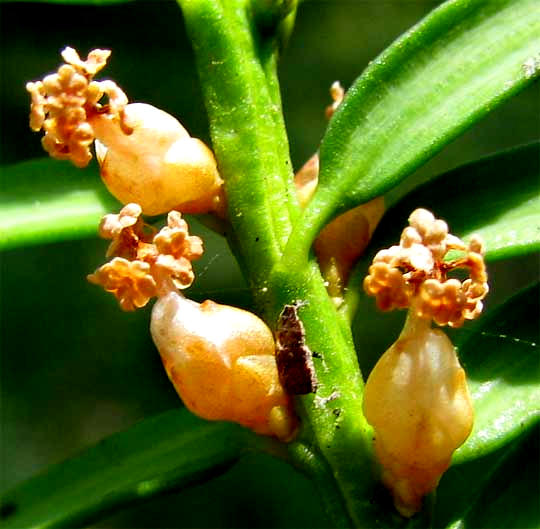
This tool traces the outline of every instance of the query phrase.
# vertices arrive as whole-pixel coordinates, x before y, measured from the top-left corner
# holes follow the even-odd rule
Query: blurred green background
[[[86,282],[85,276],[103,262],[106,242],[95,239],[8,251],[1,255],[1,457],[0,490],[8,488],[100,439],[150,415],[181,405],[162,368],[148,332],[149,309],[126,315],[119,310],[114,299]],[[43,156],[39,135],[28,130],[28,97],[23,85],[57,68],[62,47],[71,45],[84,54],[96,46],[114,50],[103,76],[115,79],[133,101],[148,102],[177,116],[192,135],[208,140],[207,124],[190,46],[185,34],[181,12],[174,2],[155,1],[120,4],[107,7],[22,3],[0,3],[2,59],[0,113],[2,119],[0,153],[3,165]],[[316,150],[325,128],[324,107],[329,103],[328,88],[338,78],[347,88],[370,60],[439,3],[427,0],[306,1],[298,11],[296,28],[281,62],[282,95],[294,166],[299,167]],[[211,482],[162,497],[102,520],[96,527],[318,527],[326,525],[312,484],[288,467],[265,456],[251,456]],[[540,101],[537,82],[444,150],[402,186],[402,191],[436,174],[489,153],[539,138]],[[207,253],[198,266],[198,277],[190,295],[247,307],[251,301],[241,276],[223,241],[196,224],[194,230],[205,238]],[[489,304],[505,298],[512,290],[531,281],[537,272],[537,259],[528,257],[516,263],[521,273],[510,272],[503,261],[489,270],[498,285]],[[403,316],[395,313],[371,328],[373,335],[361,337],[376,351],[383,352]]]

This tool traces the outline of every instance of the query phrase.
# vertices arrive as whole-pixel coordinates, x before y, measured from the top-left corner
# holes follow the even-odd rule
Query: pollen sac
[[[375,296],[378,306],[382,311],[408,307],[418,316],[427,320],[433,320],[439,325],[448,325],[452,327],[461,327],[465,321],[478,317],[483,309],[482,301],[488,292],[487,276],[483,255],[483,244],[479,237],[473,236],[468,244],[448,233],[448,225],[443,221],[435,218],[432,213],[420,207],[409,216],[409,226],[403,230],[399,244],[380,251],[376,255],[364,281],[364,288],[367,294]],[[448,277],[449,273],[457,269],[469,270],[469,278],[463,281]],[[446,259],[452,249],[458,255],[453,259]]]
[[[98,82],[93,80],[93,76],[104,67],[110,54],[109,50],[94,50],[90,52],[86,61],[82,61],[75,50],[68,47],[61,53],[66,64],[61,65],[56,73],[48,75],[41,81],[27,83],[26,87],[32,98],[30,118],[30,128],[35,131],[44,130],[45,134],[42,140],[43,148],[54,158],[71,160],[73,164],[79,167],[85,167],[92,157],[90,147],[94,139],[94,133],[90,122],[94,114],[102,111],[102,106],[97,102],[106,94],[109,100],[109,107],[119,114],[127,103],[127,97],[113,81]]]
[[[192,261],[200,258],[203,252],[202,240],[198,237],[189,234],[189,227],[177,210],[169,212],[166,226],[156,233],[156,229],[145,223],[141,217],[141,208],[138,204],[130,203],[123,207],[119,214],[108,214],[103,217],[99,229],[100,236],[111,240],[106,257],[113,257],[111,261],[103,265],[87,277],[90,282],[102,286],[105,290],[114,294],[123,310],[132,311],[145,306],[152,297],[163,295],[171,290],[184,289],[190,286],[194,279]]]
[[[424,495],[435,489],[441,476],[449,466],[452,454],[467,438],[471,431],[473,423],[473,409],[466,382],[465,372],[460,365],[452,343],[442,331],[429,328],[430,324],[424,320],[417,319],[416,324],[410,324],[395,343],[384,353],[369,376],[365,389],[363,407],[366,418],[375,430],[375,451],[382,468],[382,481],[392,492],[396,508],[404,516],[410,517],[421,508],[421,500]]]
[[[293,437],[296,427],[296,420],[290,399],[280,383],[275,358],[275,345],[272,333],[265,323],[252,313],[236,308],[218,304],[208,300],[200,304],[185,298],[177,292],[171,292],[157,300],[152,312],[151,333],[168,375],[187,408],[200,417],[210,420],[225,420],[238,423],[264,435],[272,435],[286,442]]]

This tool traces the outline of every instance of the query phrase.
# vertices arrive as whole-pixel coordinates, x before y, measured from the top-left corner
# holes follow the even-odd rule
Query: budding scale
[[[403,516],[410,516],[420,510],[422,497],[436,488],[441,476],[449,466],[452,454],[469,436],[473,423],[473,411],[471,399],[467,388],[465,372],[459,363],[453,344],[442,331],[430,328],[430,322],[412,316],[398,339],[383,355],[369,376],[364,393],[364,411],[366,418],[375,430],[375,452],[382,469],[381,479],[392,491],[396,508]]]
[[[403,516],[411,516],[420,509],[422,497],[434,489],[449,465],[453,453],[469,436],[473,423],[473,409],[464,371],[459,362],[453,344],[441,330],[431,328],[431,319],[440,325],[461,326],[465,320],[477,317],[482,309],[482,300],[488,292],[482,245],[478,238],[473,237],[468,245],[448,233],[446,223],[435,219],[428,210],[417,209],[409,217],[410,226],[403,231],[400,244],[379,252],[375,257],[364,283],[365,292],[376,297],[378,306],[383,310],[409,307],[407,319],[400,337],[381,357],[369,376],[365,387],[363,407],[366,418],[375,430],[375,452],[382,469],[382,482],[392,491],[395,506]],[[469,269],[470,278],[462,282],[446,275],[455,268]],[[449,250],[456,250],[462,254],[454,260],[445,260]]]

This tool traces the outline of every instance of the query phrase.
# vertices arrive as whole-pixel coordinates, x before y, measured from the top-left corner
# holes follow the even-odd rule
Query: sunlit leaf
[[[338,212],[382,194],[395,185],[462,132],[483,117],[497,105],[523,88],[540,72],[540,11],[535,0],[503,0],[496,2],[481,0],[458,0],[446,2],[400,38],[381,55],[371,63],[349,90],[348,95],[331,122],[320,149],[321,166],[318,189],[290,243],[291,253],[299,244],[307,248],[322,226]]]

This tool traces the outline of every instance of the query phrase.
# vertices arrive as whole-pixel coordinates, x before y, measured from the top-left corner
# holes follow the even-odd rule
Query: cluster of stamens
[[[106,113],[120,120],[120,125],[128,131],[129,127],[123,123],[123,110],[128,102],[127,95],[111,80],[93,81],[93,76],[104,67],[111,52],[107,50],[97,49],[90,52],[86,61],[82,61],[74,48],[67,47],[61,53],[66,64],[61,65],[56,73],[48,75],[41,81],[27,83],[26,87],[32,98],[30,120],[31,130],[38,131],[44,128],[45,134],[42,140],[43,148],[54,158],[71,160],[77,167],[85,167],[92,158],[90,147],[94,139],[94,134],[91,121],[93,115]],[[102,106],[99,102],[105,94],[108,99],[108,104]]]
[[[99,229],[100,236],[112,240],[107,252],[107,257],[112,257],[111,261],[98,268],[95,273],[88,276],[88,281],[102,286],[105,290],[114,294],[118,300],[122,309],[128,311],[145,306],[152,297],[174,289],[184,289],[190,286],[194,279],[194,275],[191,262],[201,256],[203,252],[202,240],[198,237],[189,235],[188,226],[178,211],[172,211],[168,214],[167,225],[158,232],[142,220],[140,206],[132,203],[127,205],[116,215],[110,214],[103,217]]]
[[[482,300],[488,292],[487,277],[483,256],[484,251],[481,240],[476,236],[471,237],[470,242],[466,244],[458,238],[448,233],[448,226],[444,221],[436,219],[430,212],[424,209],[416,209],[409,218],[409,226],[403,230],[399,245],[378,252],[369,269],[369,274],[364,281],[364,288],[367,293],[376,297],[378,307],[382,310],[389,310],[409,307],[418,316],[425,319],[432,319],[439,325],[448,325],[452,327],[460,327],[466,319],[475,319],[483,309]],[[448,274],[455,269],[468,269],[470,277],[464,281],[454,278],[448,278]],[[451,250],[457,251],[456,259],[449,258]]]

